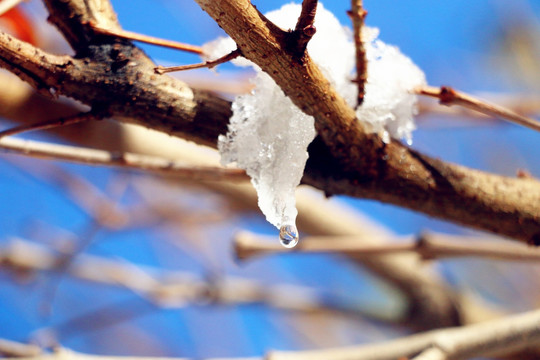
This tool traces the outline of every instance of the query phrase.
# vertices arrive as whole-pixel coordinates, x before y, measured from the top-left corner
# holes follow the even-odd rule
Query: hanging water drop
[[[299,238],[297,229],[295,225],[287,224],[281,226],[279,235],[280,241],[280,242],[284,247],[289,248],[293,248],[298,242]]]

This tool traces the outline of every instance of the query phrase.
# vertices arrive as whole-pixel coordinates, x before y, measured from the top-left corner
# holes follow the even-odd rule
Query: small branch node
[[[292,45],[291,47],[293,52],[299,57],[303,56],[306,50],[307,45],[316,32],[314,24],[318,2],[318,0],[304,0],[302,3],[302,10],[295,27],[295,30],[291,32]]]

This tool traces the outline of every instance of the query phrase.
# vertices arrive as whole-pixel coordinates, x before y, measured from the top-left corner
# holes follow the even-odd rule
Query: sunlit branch
[[[297,55],[303,55],[308,43],[314,35],[316,33],[316,29],[314,25],[318,2],[318,0],[303,0],[301,13],[297,21],[293,34],[296,42],[295,47],[296,47],[295,51]]]
[[[203,54],[202,48],[198,46],[187,44],[170,40],[167,40],[120,29],[106,29],[98,26],[90,22],[90,24],[94,30],[98,33],[110,36],[114,36],[125,39],[137,41],[145,43],[174,49],[188,52],[198,54]]]
[[[540,131],[540,122],[524,116],[504,107],[481,100],[465,93],[454,90],[453,88],[444,86],[440,88],[428,86],[416,89],[416,94],[438,98],[441,104],[450,106],[453,105],[457,105],[477,111],[486,115],[498,118],[533,129],[533,130]]]
[[[237,49],[226,55],[215,60],[207,61],[203,63],[186,65],[174,66],[169,67],[157,66],[154,71],[159,74],[163,74],[171,72],[182,71],[203,68],[213,68],[218,65],[229,61],[241,56],[241,52]]]
[[[427,260],[461,257],[480,257],[508,261],[540,261],[540,249],[530,247],[526,245],[498,240],[486,240],[479,237],[471,237],[430,233],[426,233],[417,238],[412,236],[400,239],[393,239],[389,238],[383,239],[377,244],[366,244],[362,236],[308,236],[293,250],[282,247],[274,239],[270,239],[247,232],[240,232],[235,237],[235,248],[237,259],[248,259],[259,256],[286,253],[306,254],[315,253],[338,254],[361,260],[374,256],[381,256],[402,253],[417,253],[422,259]]]
[[[100,150],[25,140],[8,138],[0,139],[0,148],[6,152],[33,157],[57,160],[62,160],[84,164],[93,165],[113,166],[137,170],[141,170],[178,176],[183,178],[197,180],[224,181],[244,181],[249,179],[243,170],[208,166],[195,166],[188,164],[156,157],[147,156],[130,153],[117,153]]]

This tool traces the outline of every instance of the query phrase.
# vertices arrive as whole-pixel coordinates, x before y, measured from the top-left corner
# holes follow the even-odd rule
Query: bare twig
[[[283,253],[337,253],[354,257],[381,255],[410,251],[414,249],[414,244],[408,243],[367,244],[363,242],[362,236],[312,236],[304,237],[302,241],[293,249],[288,249],[281,246],[274,238],[272,242],[270,239],[247,232],[241,232],[236,235],[234,239],[235,243],[235,250],[237,258],[245,260],[254,257],[263,255]]]
[[[433,233],[422,234],[418,239],[412,236],[402,239],[382,238],[379,244],[366,244],[362,236],[306,236],[301,243],[293,249],[287,249],[281,246],[275,241],[267,241],[271,239],[246,232],[240,232],[235,237],[235,247],[236,255],[240,260],[264,255],[295,252],[301,254],[318,253],[339,254],[361,260],[374,256],[380,256],[411,252],[416,253],[426,260],[456,257],[482,257],[500,260],[513,261],[540,261],[540,249],[532,248],[526,245],[497,240],[484,240],[478,237],[471,238]]]
[[[192,166],[189,164],[161,158],[128,153],[113,153],[106,151],[33,141],[8,138],[5,138],[0,141],[0,148],[12,153],[28,156],[49,159],[62,160],[91,165],[116,166],[131,169],[142,170],[178,176],[184,178],[215,181],[244,181],[249,179],[243,170],[208,166]]]
[[[165,47],[188,52],[198,54],[203,54],[203,51],[201,47],[174,41],[162,39],[129,31],[124,30],[120,29],[107,29],[100,27],[96,24],[92,22],[88,22],[91,26],[97,33],[110,36],[113,36],[125,39],[132,40],[154,45]]]
[[[540,122],[530,118],[520,115],[509,109],[476,98],[462,92],[457,91],[450,87],[444,86],[440,88],[428,86],[427,86],[416,89],[416,94],[438,98],[441,104],[449,106],[454,105],[458,105],[477,111],[486,115],[498,118],[530,128],[537,131],[540,131]]]
[[[0,1],[0,16],[4,14],[18,5],[25,0],[2,0],[4,1]]]
[[[293,34],[295,38],[294,50],[296,54],[300,56],[304,54],[306,48],[308,43],[314,35],[316,33],[316,29],[314,25],[318,2],[318,0],[303,0],[301,13],[297,21]]]
[[[100,118],[97,114],[90,112],[85,112],[58,119],[48,120],[37,123],[17,126],[0,132],[0,139],[6,136],[10,136],[26,132],[38,130],[45,130],[55,128],[57,127],[70,125],[86,121]]]
[[[362,38],[364,23],[367,12],[363,7],[363,0],[352,0],[352,9],[348,13],[351,18],[353,23],[354,39],[356,51],[356,71],[357,75],[355,81],[358,87],[357,102],[357,106],[361,106],[363,104],[365,93],[365,84],[367,80],[367,63],[366,52]]]
[[[203,63],[186,65],[166,67],[158,66],[155,68],[155,72],[159,74],[163,74],[171,72],[189,70],[203,68],[213,68],[218,65],[229,61],[241,56],[241,52],[237,49],[230,53],[223,56],[215,60],[207,61]]]

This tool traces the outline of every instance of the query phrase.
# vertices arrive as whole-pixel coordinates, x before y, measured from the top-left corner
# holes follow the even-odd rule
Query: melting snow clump
[[[254,88],[249,94],[237,96],[232,105],[233,112],[227,134],[220,136],[218,145],[223,165],[235,162],[238,167],[245,169],[257,191],[259,199],[259,206],[269,222],[281,229],[280,237],[284,245],[294,246],[298,238],[295,223],[297,214],[294,192],[301,179],[308,155],[307,147],[315,136],[314,119],[300,111],[266,73],[262,72],[258,66],[243,58],[232,60],[237,66],[252,66],[257,72],[253,80]],[[368,62],[368,78],[365,88],[366,93],[363,105],[356,110],[358,119],[366,124],[367,128],[380,134],[385,142],[389,142],[391,137],[404,139],[411,144],[411,134],[415,127],[413,117],[416,112],[416,97],[411,91],[416,87],[425,84],[425,77],[422,71],[396,47],[388,45],[377,39],[378,29],[364,28],[364,40]],[[307,51],[337,90],[351,106],[355,106],[357,87],[351,80],[355,78],[355,50],[350,29],[342,26],[336,18],[319,3],[315,21],[316,33],[308,45]],[[283,29],[293,29],[301,11],[301,5],[289,4],[265,15]],[[206,44],[203,49],[210,60],[223,56],[237,47],[231,38],[221,38]]]

